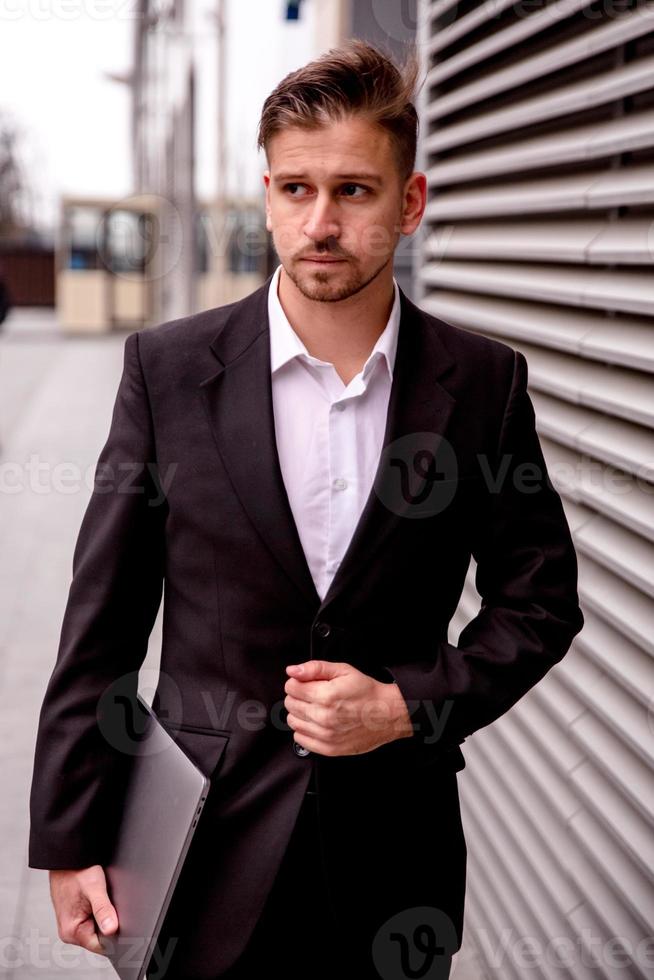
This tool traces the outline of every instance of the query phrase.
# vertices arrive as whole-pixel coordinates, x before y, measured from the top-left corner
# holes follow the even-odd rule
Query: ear
[[[425,211],[427,200],[427,178],[425,174],[420,172],[415,172],[407,180],[404,191],[402,220],[400,226],[401,233],[405,235],[411,235],[418,227]]]
[[[270,181],[271,177],[270,170],[264,170],[263,179],[265,187],[266,222],[266,227],[269,232],[272,232],[272,226],[270,204]]]

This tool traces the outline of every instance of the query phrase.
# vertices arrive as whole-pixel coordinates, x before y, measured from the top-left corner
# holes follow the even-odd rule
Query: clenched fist
[[[50,892],[56,916],[59,938],[64,942],[80,946],[92,952],[107,955],[101,943],[98,927],[102,935],[113,935],[118,929],[118,916],[115,908],[109,899],[103,866],[97,864],[84,869],[74,870],[49,870]]]

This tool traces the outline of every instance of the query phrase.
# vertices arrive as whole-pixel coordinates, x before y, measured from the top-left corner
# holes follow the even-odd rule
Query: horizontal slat
[[[534,689],[511,709],[509,715],[501,723],[503,730],[510,721],[525,729],[543,755],[548,764],[568,774],[580,765],[585,760],[585,753],[569,735],[566,726],[561,725],[559,717],[546,709],[546,703],[535,696],[537,690]],[[553,672],[549,672],[540,683],[540,687],[548,685]]]
[[[636,534],[621,527],[602,515],[596,514],[576,533],[575,542],[578,549],[614,574],[654,599],[654,545]]]
[[[583,606],[593,610],[599,618],[604,620],[622,633],[645,651],[654,657],[654,626],[651,600],[639,590],[618,578],[580,552],[577,556],[579,567],[579,592]]]
[[[501,962],[503,974],[507,980],[521,980],[512,961],[510,945],[508,950],[498,944],[496,937],[506,935],[506,920],[488,878],[472,859],[467,866],[470,870],[466,886],[465,915],[467,921],[465,942],[469,942],[476,955],[479,964],[476,975],[457,967],[452,976],[459,974],[459,980],[471,975],[476,980],[489,980],[490,975],[482,968],[486,957],[491,964]]]
[[[516,724],[515,712],[510,712],[488,729],[483,740],[471,737],[468,752],[470,759],[468,773],[473,774],[476,767],[486,769],[496,767],[494,774],[496,782],[506,774],[507,780],[520,786],[520,794],[529,793],[532,780],[541,781],[544,774],[544,766],[538,747],[530,745]],[[543,833],[547,837],[555,839],[557,855],[567,869],[574,867],[577,873],[574,879],[577,885],[581,882],[587,882],[592,875],[591,868],[596,866],[590,848],[586,856],[580,851],[576,840],[567,834],[559,836],[547,823],[546,814],[551,815],[552,808],[561,809],[561,793],[564,798],[569,795],[569,800],[564,809],[569,812],[564,818],[566,828],[580,811],[579,799],[568,780],[560,783],[560,790],[554,794],[549,786],[550,781],[555,775],[554,769],[543,784],[544,797],[542,806],[535,805],[532,800],[529,804],[535,813],[543,813],[544,820]],[[604,918],[615,906],[609,882],[602,876],[602,887],[594,904]],[[494,849],[504,854],[513,854],[515,850],[509,845],[504,847],[494,832],[493,837]],[[633,940],[637,933],[631,923],[625,935]],[[498,736],[504,744],[504,749],[493,743]],[[494,761],[501,759],[501,766]],[[474,807],[474,798],[469,805]],[[615,922],[622,919],[622,914]]]
[[[578,790],[585,804],[616,838],[620,839],[629,853],[632,860],[640,869],[641,873],[650,876],[654,881],[654,835],[652,831],[651,821],[646,820],[624,797],[617,789],[615,781],[599,771],[590,761],[586,760],[576,768],[570,777]]]
[[[628,931],[621,934],[623,939],[628,941],[627,949],[635,949],[642,935],[642,929],[647,930],[654,919],[654,891],[641,870],[636,867],[619,843],[588,809],[582,808],[570,819],[569,826],[575,834],[579,847],[585,850],[589,860],[603,876],[615,899],[619,901],[624,925]],[[649,971],[639,973],[644,977],[650,977]],[[632,971],[636,971],[636,961],[632,961]]]
[[[654,544],[654,492],[648,484],[642,484],[631,475],[604,462],[581,457],[570,449],[552,441],[541,434],[540,441],[552,482],[559,493],[571,498]]]
[[[654,56],[648,56],[602,73],[555,88],[547,93],[516,101],[505,107],[481,113],[438,129],[423,141],[427,152],[438,152],[532,125],[535,119],[542,122],[590,109],[650,89],[654,82]],[[434,106],[439,106],[440,99],[435,101]]]
[[[553,669],[548,672],[545,679],[533,688],[530,695],[533,699],[544,705],[544,709],[556,723],[560,724],[566,738],[574,743],[574,739],[571,739],[568,729],[571,723],[587,712],[587,708],[573,691],[563,682],[558,673],[558,667],[556,664]]]
[[[626,980],[625,973],[625,967],[622,956],[616,959],[615,947],[606,944],[613,942],[616,932],[615,928],[604,924],[589,901],[585,901],[569,915],[571,925],[576,929],[577,935],[584,944],[589,960],[594,963],[599,978],[610,980]]]
[[[427,53],[432,56],[437,52],[450,45],[456,40],[477,28],[510,7],[513,0],[497,0],[493,3],[482,3],[446,26],[442,26],[435,31],[427,46]],[[441,3],[432,5],[428,15],[432,21],[436,16],[440,16],[454,5],[456,0],[446,0],[446,10],[441,10]]]
[[[507,67],[489,72],[472,82],[454,87],[452,91],[444,94],[431,102],[427,111],[427,118],[433,120],[505,91],[519,92],[522,85],[612,49],[623,43],[645,35],[653,29],[654,11],[643,4],[640,9],[626,13],[618,19],[613,19],[573,39],[549,46],[543,51],[517,61]],[[457,71],[455,56],[436,65],[428,77],[428,84],[434,84]],[[435,35],[431,45],[439,46],[447,33],[447,29]],[[492,4],[481,4],[484,12],[494,11]],[[549,10],[557,9],[551,4],[540,16],[546,17]],[[451,26],[453,30],[463,22],[463,18]],[[531,16],[529,26],[533,28],[535,19]],[[560,4],[557,13],[562,9]]]
[[[474,920],[472,929],[476,932],[478,947],[482,961],[486,958],[491,963],[495,963],[499,951],[503,980],[521,980],[520,973],[512,955],[511,943],[506,950],[498,942],[497,937],[506,936],[507,923],[511,923],[511,917],[498,892],[492,870],[487,873],[482,848],[478,847],[475,852],[474,869],[475,892],[470,893],[475,896],[471,904],[473,908],[475,899],[481,904],[482,915]],[[469,832],[470,836],[476,836],[475,829],[476,825],[471,823]],[[487,974],[484,974],[483,980],[487,980]],[[469,886],[465,887],[467,894]],[[481,928],[483,922],[486,928]]]
[[[578,593],[586,622],[566,653],[511,709],[465,741],[466,769],[458,775],[471,878],[468,927],[488,929],[487,944],[478,946],[489,976],[523,977],[512,958],[492,962],[504,934],[531,935],[547,950],[551,940],[571,937],[589,980],[646,980],[652,968],[642,957],[612,964],[605,945],[619,939],[632,955],[650,934],[654,916],[654,700],[654,291],[651,267],[654,263],[654,107],[650,95],[654,88],[654,1],[599,10],[582,0],[555,0],[519,13],[504,0],[483,0],[457,8],[448,0],[427,7],[440,21],[423,18],[422,53],[429,68],[421,102],[421,167],[427,175],[429,197],[416,259],[417,298],[422,308],[446,323],[494,339],[524,353],[541,446],[574,540],[578,565]],[[473,557],[447,638],[453,645],[481,608]],[[578,961],[554,966],[544,953],[531,968],[534,977],[579,978]]]
[[[586,662],[595,664],[597,674],[605,673],[610,674],[628,698],[633,700],[633,711],[649,711],[651,694],[649,689],[652,666],[652,657],[620,633],[618,622],[614,626],[607,624],[590,608],[585,610],[585,624],[580,634],[574,639],[572,648],[563,660],[552,669],[529,696],[547,697],[553,684],[556,692],[552,704],[566,726],[584,714],[588,707],[587,702],[581,698],[576,685],[568,686],[567,674],[560,665],[570,658],[575,660],[584,656]],[[452,636],[457,636],[466,624],[474,617],[478,603],[472,574],[466,584]],[[654,813],[654,782],[649,787],[649,798]],[[514,708],[522,718],[521,709],[526,702],[520,701]],[[565,751],[557,747],[557,758],[565,759]],[[554,736],[548,734],[547,742],[550,746]],[[565,693],[560,686],[563,682],[566,686]],[[534,711],[530,703],[528,711]],[[541,727],[547,727],[544,719]],[[575,752],[570,745],[568,751]]]
[[[522,767],[512,771],[512,762],[515,746],[523,747],[525,740],[520,732],[509,733],[505,724],[497,723],[493,734],[499,734],[504,742],[504,751],[488,739],[471,747],[474,757],[468,771],[471,778],[479,772],[492,771],[493,781],[498,789],[486,798],[476,786],[471,788],[468,812],[479,813],[479,822],[476,827],[475,861],[481,851],[485,855],[490,852],[506,859],[500,865],[500,875],[507,868],[521,867],[523,861],[515,861],[516,849],[511,840],[496,829],[496,823],[488,817],[492,813],[500,784],[503,779],[520,787],[520,793],[527,792],[534,770],[541,768],[537,755],[530,767],[526,760],[522,760]],[[547,795],[539,805],[530,804],[534,812],[543,816],[543,835],[551,839],[556,846],[556,856],[562,863],[568,874],[572,868],[575,872],[571,877],[580,893],[584,893],[580,885],[585,884],[597,874],[597,864],[591,847],[580,848],[577,838],[568,832],[572,822],[580,819],[580,813],[586,813],[585,820],[592,827],[594,844],[602,830],[590,813],[581,809],[577,799],[575,810],[566,821],[560,832],[548,825],[547,817],[555,798]],[[613,925],[620,924],[624,929],[623,935],[633,946],[639,935],[638,928],[623,907],[618,906],[606,869],[602,868],[604,874],[598,877],[598,888],[590,893],[596,909],[604,920],[614,914]],[[623,864],[629,871],[624,875],[642,894],[643,880],[634,867],[629,867],[627,855],[614,845],[611,856],[613,867],[622,856]],[[516,887],[527,901],[534,893],[533,881],[522,885],[521,879],[515,876]],[[544,935],[549,937],[559,934],[545,924],[541,927]],[[484,826],[485,836],[479,835],[480,823]],[[616,907],[622,909],[615,915]]]
[[[610,675],[634,701],[634,710],[644,709],[646,713],[652,708],[650,686],[653,662],[652,657],[610,625],[601,619],[590,609],[585,612],[585,623],[581,633],[574,639],[575,646],[602,671]],[[651,799],[654,813],[654,784]]]
[[[519,173],[530,169],[571,164],[654,146],[654,110],[645,110],[603,122],[580,125],[508,143],[501,146],[460,154],[429,167],[425,173],[430,187],[446,184],[456,184],[475,179],[485,179],[501,174]]]
[[[437,84],[461,71],[479,63],[495,54],[511,49],[520,50],[518,46],[527,39],[551,27],[558,22],[568,18],[575,12],[589,6],[589,0],[560,0],[551,3],[543,10],[526,17],[519,18],[509,26],[485,37],[481,40],[466,47],[448,59],[439,61],[427,76],[427,85],[431,86]]]
[[[587,359],[635,368],[641,371],[654,372],[654,334],[648,321],[627,315],[608,317],[602,312],[587,312],[576,308],[568,309],[552,304],[540,303],[536,305],[526,301],[443,290],[428,295],[421,304],[424,309],[445,321],[475,332],[494,336],[514,347],[517,340],[538,343],[545,347],[568,352]]]
[[[647,707],[638,702],[618,683],[582,652],[582,647],[577,646],[556,666],[560,676],[569,684],[595,716],[602,718],[610,718],[611,729],[615,737],[620,739],[625,753],[634,751],[648,767],[654,768],[654,748],[651,729],[648,723]]]
[[[484,748],[476,753],[479,764],[472,767],[469,772],[471,806],[477,814],[492,814],[498,828],[510,826],[512,839],[526,873],[540,882],[544,901],[540,907],[548,907],[564,914],[577,904],[582,895],[571,884],[559,862],[558,846],[564,824],[551,812],[543,809],[543,798],[523,777],[523,773],[511,765],[511,754],[507,755],[501,742],[495,739],[493,744],[484,743]],[[553,924],[555,929],[562,926],[560,922]],[[488,826],[489,832],[495,828]]]
[[[614,783],[645,820],[651,820],[653,801],[653,786],[652,771],[650,765],[638,755],[625,750],[625,745],[607,725],[603,720],[596,717],[591,710],[587,710],[570,726],[570,734],[583,748],[595,767]]]
[[[426,239],[424,253],[427,260],[435,258],[505,260],[582,263],[591,264],[654,264],[654,223],[648,218],[624,218],[618,221],[600,218],[572,220],[532,220],[527,224],[520,221],[498,221],[491,223],[444,224],[440,226]]]
[[[507,789],[512,785],[521,785],[520,793],[516,805],[535,815],[540,814],[544,802],[552,800],[553,804],[543,818],[550,832],[545,836],[548,846],[565,859],[566,840],[553,840],[556,836],[556,828],[564,827],[578,805],[578,799],[569,783],[566,773],[542,757],[542,749],[523,728],[515,711],[511,710],[485,730],[486,738],[481,738],[481,731],[476,735],[470,736],[470,749],[478,760],[483,760],[483,769],[499,769],[496,779],[502,778]],[[573,903],[570,895],[564,906],[568,911]]]
[[[425,2],[420,10],[425,16],[429,25],[437,18],[443,17],[446,13],[457,6],[458,0],[431,0],[431,2]],[[457,15],[455,10],[454,16]]]
[[[607,367],[596,362],[589,362],[565,353],[553,351],[522,342],[515,347],[527,357],[530,387],[549,395],[648,427],[654,427],[654,383],[648,374],[614,366]],[[654,467],[654,448],[651,462]],[[654,433],[652,437],[654,447]]]
[[[420,271],[420,279],[428,286],[458,288],[464,291],[525,298],[534,301],[552,302],[589,308],[612,309],[645,315],[654,315],[654,292],[650,273],[641,272],[602,270],[586,268],[571,268],[561,265],[549,264],[545,266],[526,263],[478,262],[461,262],[453,260],[444,260],[437,263],[427,263]]]
[[[649,429],[631,424],[623,420],[606,418],[587,409],[562,403],[558,400],[540,392],[531,392],[539,432],[554,441],[611,464],[634,475],[643,482],[647,493],[650,482],[654,483],[654,464],[652,458],[652,435]]]
[[[553,912],[542,898],[542,883],[534,877],[528,877],[528,867],[523,860],[515,860],[510,863],[499,861],[497,853],[497,844],[505,844],[506,831],[491,809],[485,808],[483,813],[470,812],[469,817],[472,832],[478,842],[476,850],[476,864],[485,868],[488,877],[507,914],[505,924],[510,922],[518,936],[561,935],[567,926],[559,913]],[[538,977],[560,980],[561,972],[550,957],[540,957],[538,961]],[[579,976],[593,976],[583,972],[583,964],[579,964]],[[476,785],[475,789],[481,797],[479,789]]]
[[[469,772],[469,789],[466,799],[470,799],[475,844],[474,861],[485,863],[495,883],[500,876],[499,888],[505,903],[509,903],[511,894],[524,895],[527,915],[537,918],[539,935],[571,939],[575,931],[566,920],[567,912],[578,906],[582,895],[572,886],[566,868],[559,865],[562,856],[560,848],[568,835],[566,827],[548,821],[542,798],[538,798],[532,811],[536,819],[535,825],[529,826],[527,803],[511,786],[502,765],[494,765],[495,757],[488,752]],[[551,843],[553,850],[546,865],[534,864],[533,859],[539,848],[538,831],[539,817],[541,836]],[[575,979],[596,977],[596,973],[581,958],[575,962]],[[491,855],[505,849],[512,855],[512,861],[498,868]],[[552,957],[547,957],[555,972],[542,972],[544,976],[560,976]],[[515,784],[519,791],[526,785],[518,773]],[[568,895],[567,906],[561,901]],[[478,832],[483,825],[483,834]]]
[[[606,626],[619,633],[641,651],[654,656],[654,620],[651,600],[644,593],[591,559],[579,547],[577,554],[579,569],[578,591],[584,610],[593,613]],[[460,605],[461,609],[453,621],[449,633],[454,639],[450,641],[457,646],[459,631],[479,612],[480,600],[474,586],[474,576],[466,581]],[[579,531],[569,506],[566,502],[566,514],[576,544]]]
[[[517,180],[507,184],[497,184],[486,187],[451,191],[440,191],[426,207],[424,217],[427,222],[445,220],[449,218],[463,219],[561,212],[572,210],[585,210],[641,204],[654,202],[654,164],[639,164],[616,169],[603,169],[534,180]]]

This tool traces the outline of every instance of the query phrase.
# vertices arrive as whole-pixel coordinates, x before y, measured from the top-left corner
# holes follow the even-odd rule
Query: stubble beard
[[[318,302],[338,302],[346,299],[360,292],[376,279],[392,259],[392,255],[386,258],[373,273],[364,278],[354,266],[348,264],[348,273],[344,279],[337,279],[345,267],[344,263],[338,266],[339,272],[335,277],[333,273],[317,268],[312,270],[308,263],[297,262],[288,267],[284,264],[284,270],[299,290],[307,299]],[[306,269],[306,274],[300,275],[297,271],[298,267]]]

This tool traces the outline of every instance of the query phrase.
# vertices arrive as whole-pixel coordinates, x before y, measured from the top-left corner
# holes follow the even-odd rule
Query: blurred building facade
[[[509,343],[528,357],[530,390],[543,450],[574,535],[580,566],[580,592],[586,623],[567,656],[507,714],[464,743],[467,765],[459,780],[468,846],[468,933],[479,950],[489,978],[650,978],[654,976],[654,383],[654,150],[652,70],[654,15],[651,5],[552,2],[546,5],[439,1],[420,5],[418,36],[427,82],[421,95],[422,137],[419,168],[428,174],[429,202],[416,255],[416,299],[422,307],[449,322]],[[448,638],[452,643],[479,608],[472,561],[465,592]]]
[[[135,24],[132,90],[133,106],[134,192],[154,194],[159,198],[158,224],[152,244],[152,305],[150,322],[159,322],[227,303],[249,293],[260,283],[266,270],[265,227],[258,201],[229,198],[225,195],[224,115],[226,74],[224,70],[226,4],[218,0],[213,20],[207,20],[206,9],[186,0],[139,0],[140,12]],[[211,200],[198,200],[196,174],[197,119],[196,88],[197,72],[210,69],[216,92],[216,115],[202,124],[218,129],[217,192]],[[209,32],[215,36],[214,60],[209,65],[198,57],[198,47]],[[241,245],[252,237],[249,249]]]
[[[228,45],[226,0],[217,0],[214,19],[207,21],[206,12],[188,0],[139,0],[139,15],[135,20],[132,135],[134,150],[134,189],[136,195],[155,195],[159,202],[149,264],[150,322],[156,322],[230,302],[252,291],[273,269],[278,261],[265,226],[263,183],[258,197],[241,197],[225,193],[232,164],[227,156],[225,135],[228,75],[224,68]],[[278,40],[271,43],[283,51],[293,20],[300,22],[305,40],[301,64],[352,35],[385,42],[390,49],[401,55],[404,42],[415,36],[415,0],[404,5],[411,25],[406,37],[396,37],[393,0],[303,0],[286,6],[279,4]],[[215,115],[202,124],[217,127],[216,173],[218,190],[213,200],[198,202],[195,166],[198,128],[196,92],[199,72],[210,72],[216,91]],[[396,274],[401,286],[412,295],[412,241],[406,239],[397,253]],[[197,58],[198,39],[205,39],[208,30],[216,35],[215,58]],[[290,51],[286,66],[282,56],[280,77],[297,66]],[[247,73],[255,68],[244,64],[239,83],[247,85]]]

